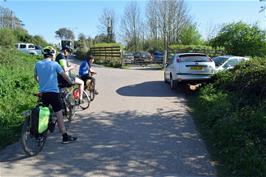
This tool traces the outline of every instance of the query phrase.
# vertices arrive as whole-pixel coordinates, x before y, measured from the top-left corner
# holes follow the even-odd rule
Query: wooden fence
[[[115,59],[115,60],[120,59],[121,61],[121,50],[120,46],[113,46],[109,47],[92,47],[90,50],[91,54],[92,53],[96,60],[98,60],[111,61]]]

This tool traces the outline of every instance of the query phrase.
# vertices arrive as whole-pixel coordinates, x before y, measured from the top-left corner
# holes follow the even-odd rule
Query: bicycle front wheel
[[[81,104],[80,102],[80,106],[83,110],[87,109],[90,105],[90,99],[88,95],[84,89],[83,94],[83,100]]]
[[[76,107],[75,100],[73,100],[72,95],[71,93],[68,93],[66,97],[64,99],[64,101],[63,99],[65,105],[64,108],[66,115],[65,115],[69,122],[73,120],[75,116],[76,112]]]
[[[43,134],[45,135],[41,135],[37,137],[36,137],[30,133],[30,116],[28,116],[27,118],[26,116],[21,132],[21,144],[24,151],[27,155],[32,156],[36,155],[43,149],[46,139],[46,133]]]

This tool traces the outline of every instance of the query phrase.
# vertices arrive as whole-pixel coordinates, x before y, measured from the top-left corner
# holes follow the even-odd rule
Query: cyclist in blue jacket
[[[84,81],[85,84],[88,79],[91,79],[94,84],[94,93],[97,94],[98,94],[98,92],[95,88],[96,83],[96,79],[91,75],[96,74],[96,73],[91,67],[94,61],[94,59],[93,55],[88,55],[81,64],[79,70],[79,74],[80,78]]]

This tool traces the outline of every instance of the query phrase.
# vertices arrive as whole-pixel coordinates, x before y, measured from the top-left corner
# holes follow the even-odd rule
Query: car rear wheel
[[[166,74],[164,72],[164,82],[167,83],[168,83],[167,79],[166,78]]]
[[[173,79],[171,75],[170,77],[170,88],[173,90],[177,88],[177,82],[174,80]]]

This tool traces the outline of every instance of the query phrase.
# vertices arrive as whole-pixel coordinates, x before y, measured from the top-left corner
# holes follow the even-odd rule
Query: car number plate
[[[202,70],[204,68],[201,66],[191,66],[191,70]]]

